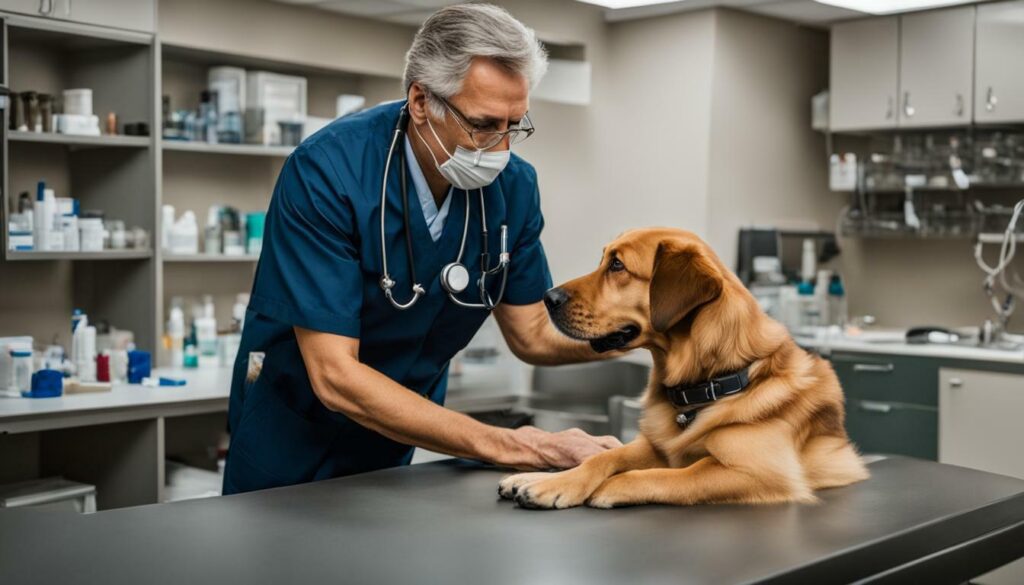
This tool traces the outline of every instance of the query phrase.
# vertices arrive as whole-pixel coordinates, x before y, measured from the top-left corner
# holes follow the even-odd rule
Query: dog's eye
[[[618,258],[614,258],[611,263],[609,269],[612,272],[616,272],[624,270],[625,268],[624,264]]]

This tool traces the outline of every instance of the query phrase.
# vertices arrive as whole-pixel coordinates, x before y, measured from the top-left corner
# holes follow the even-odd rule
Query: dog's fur
[[[586,504],[598,508],[654,503],[661,504],[815,502],[814,490],[846,485],[868,478],[867,469],[845,434],[842,390],[829,363],[798,348],[783,326],[764,314],[751,294],[698,236],[676,229],[652,228],[627,232],[606,247],[599,270],[558,287],[569,297],[560,306],[548,308],[554,325],[570,337],[589,341],[596,349],[645,347],[652,352],[654,365],[646,393],[639,437],[627,445],[593,456],[574,469],[555,473],[523,473],[504,478],[499,485],[499,494],[527,508],[554,509]],[[662,385],[695,384],[749,367],[750,384],[745,391],[709,404],[684,431],[675,421],[677,411],[664,395]]]

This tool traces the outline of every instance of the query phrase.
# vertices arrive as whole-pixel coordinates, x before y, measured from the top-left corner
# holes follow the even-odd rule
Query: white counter
[[[817,339],[805,337],[794,337],[795,341],[803,347],[814,349],[820,352],[839,351],[893,355],[899,355],[974,361],[1020,364],[1024,365],[1024,351],[1011,351],[996,349],[954,345],[930,344],[910,344],[903,342],[878,342],[844,338],[835,338]]]
[[[155,369],[152,375],[186,379],[186,385],[179,387],[148,387],[139,385],[115,384],[110,392],[70,394],[52,398],[0,398],[0,433],[13,433],[91,425],[168,416],[226,411],[230,387],[231,368],[189,370]]]

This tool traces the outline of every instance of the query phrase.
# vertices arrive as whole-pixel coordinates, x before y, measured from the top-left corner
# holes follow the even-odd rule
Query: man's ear
[[[700,306],[715,299],[721,294],[723,287],[722,277],[712,262],[694,246],[686,246],[669,241],[659,243],[655,257],[650,288],[650,310],[652,327],[659,332],[667,331]]]
[[[408,109],[410,117],[415,124],[421,124],[425,122],[427,117],[427,97],[425,89],[417,82],[413,82],[410,87],[407,96]]]

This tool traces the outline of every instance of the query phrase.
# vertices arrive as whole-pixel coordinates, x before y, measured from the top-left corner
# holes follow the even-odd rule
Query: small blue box
[[[56,370],[48,369],[44,369],[33,373],[31,380],[31,390],[22,392],[22,396],[28,398],[37,398],[58,397],[62,395],[63,383],[63,377],[62,373]]]
[[[127,373],[128,383],[133,384],[137,384],[141,383],[143,379],[151,375],[151,353],[139,350],[133,350],[128,352],[128,364]]]

